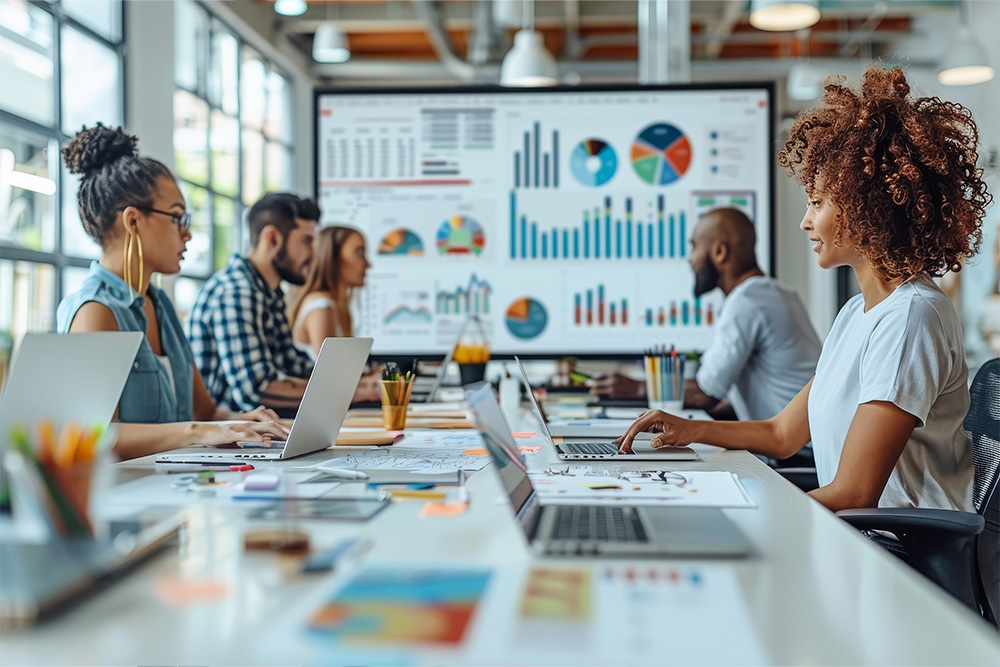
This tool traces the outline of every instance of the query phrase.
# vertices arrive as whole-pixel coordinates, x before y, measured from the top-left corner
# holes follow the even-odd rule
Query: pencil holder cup
[[[410,392],[412,383],[406,383],[401,380],[383,380],[381,390],[383,425],[386,430],[403,430],[405,426]]]
[[[67,515],[59,510],[57,501],[53,494],[47,498],[52,505],[50,512],[57,520],[55,524],[58,532],[62,535],[67,535],[84,533],[90,535],[94,534],[90,520],[90,502],[97,465],[94,461],[66,466],[44,465],[46,475],[52,480],[61,492],[64,500],[72,510],[72,515],[79,520],[79,525],[71,525],[72,519],[67,520]]]
[[[383,427],[388,431],[396,431],[405,429],[407,410],[407,406],[390,406],[382,405]]]

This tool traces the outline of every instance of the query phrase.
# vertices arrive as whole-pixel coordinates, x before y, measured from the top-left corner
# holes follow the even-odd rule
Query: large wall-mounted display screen
[[[764,84],[749,86],[518,90],[319,91],[316,95],[317,191],[323,223],[355,226],[365,234],[373,267],[357,299],[356,335],[374,336],[373,353],[445,354],[470,313],[480,315],[494,353],[616,355],[637,353],[657,343],[702,350],[710,340],[722,298],[717,289],[696,300],[689,260],[690,236],[700,215],[719,206],[744,210],[757,226],[757,256],[764,272],[772,271],[772,89]]]

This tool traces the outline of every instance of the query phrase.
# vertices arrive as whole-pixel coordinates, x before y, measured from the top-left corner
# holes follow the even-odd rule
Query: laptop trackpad
[[[747,539],[723,513],[720,509],[697,507],[686,508],[676,507],[644,507],[639,510],[644,513],[654,537],[652,541],[666,543],[672,552],[711,555],[745,555],[750,551],[750,545]]]

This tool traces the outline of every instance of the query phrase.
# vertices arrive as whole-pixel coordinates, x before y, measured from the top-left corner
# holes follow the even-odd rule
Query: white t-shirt
[[[723,303],[711,346],[703,353],[696,379],[703,392],[718,399],[728,396],[740,420],[763,420],[774,416],[806,385],[815,372],[822,345],[796,292],[771,277],[757,276],[745,280],[732,290]]]
[[[874,401],[888,401],[916,417],[919,421],[892,472],[879,501],[879,507],[919,507],[973,511],[972,490],[974,467],[971,443],[962,426],[969,407],[968,374],[958,314],[951,300],[928,276],[919,276],[901,285],[881,302],[865,313],[863,295],[854,296],[841,310],[825,343],[808,400],[809,424],[820,485],[830,484],[837,472],[846,435],[859,405]]]

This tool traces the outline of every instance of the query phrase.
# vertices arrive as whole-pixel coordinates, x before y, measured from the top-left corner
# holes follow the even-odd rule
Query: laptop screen
[[[519,358],[516,355],[514,358],[519,370],[525,390],[534,411],[541,425],[541,431],[550,444],[554,444],[544,416],[534,395],[523,366]]]
[[[476,426],[480,431],[486,447],[492,457],[515,514],[518,514],[533,492],[531,484],[526,472],[526,466],[521,457],[510,429],[499,407],[496,394],[489,383],[483,383],[465,390],[469,405],[474,414]]]

